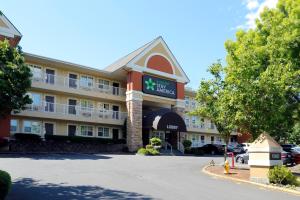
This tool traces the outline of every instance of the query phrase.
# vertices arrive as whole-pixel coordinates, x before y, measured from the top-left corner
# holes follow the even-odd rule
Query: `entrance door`
[[[45,103],[46,101],[45,110],[47,112],[54,112],[54,96],[45,96]]]
[[[50,123],[45,123],[45,134],[48,135],[53,135],[54,133],[54,124]]]
[[[76,134],[76,125],[68,125],[68,136],[75,136]]]
[[[119,129],[112,129],[113,139],[115,141],[119,139]]]
[[[113,119],[119,119],[119,106],[112,105],[114,106],[112,106],[113,114]]]
[[[177,149],[177,135],[178,133],[174,131],[166,131],[165,134],[165,141],[171,144],[173,148],[173,149]]]
[[[76,115],[76,109],[77,101],[73,99],[69,99],[68,102],[68,112],[69,114],[73,114]]]
[[[115,95],[119,95],[119,83],[113,82],[113,94]]]
[[[46,83],[50,84],[54,84],[55,75],[55,71],[51,69],[46,69]]]

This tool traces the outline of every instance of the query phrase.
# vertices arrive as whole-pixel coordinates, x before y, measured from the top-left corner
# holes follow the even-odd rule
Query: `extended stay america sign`
[[[154,76],[144,75],[143,78],[143,92],[149,94],[165,97],[176,99],[177,97],[177,90],[176,83],[177,82],[168,80],[155,77]]]

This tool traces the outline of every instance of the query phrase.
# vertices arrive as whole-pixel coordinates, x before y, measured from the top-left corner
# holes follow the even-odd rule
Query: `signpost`
[[[177,85],[175,81],[168,80],[152,76],[148,75],[144,75],[143,78],[143,92],[149,94],[165,97],[170,98],[176,99],[177,97]]]

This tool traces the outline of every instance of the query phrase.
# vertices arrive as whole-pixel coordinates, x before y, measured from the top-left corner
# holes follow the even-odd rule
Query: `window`
[[[93,136],[93,127],[91,126],[80,126],[80,135],[83,136]]]
[[[211,136],[211,144],[215,143],[214,142],[214,136]]]
[[[105,127],[98,127],[98,137],[109,138],[110,138],[109,132],[109,128]]]
[[[54,84],[55,80],[55,71],[51,69],[46,69],[46,83],[50,84]]]
[[[42,105],[41,104],[41,94],[35,93],[29,93],[29,97],[30,96],[32,100],[32,104],[38,106]]]
[[[53,135],[54,133],[54,124],[52,123],[46,123],[44,124],[45,130],[45,134],[48,135]]]
[[[13,132],[17,132],[18,126],[18,121],[14,119],[13,118],[10,122],[10,131]]]
[[[187,125],[188,127],[190,122],[189,118],[185,118],[186,127]]]
[[[192,124],[196,124],[196,116],[192,116]]]
[[[48,112],[54,112],[55,106],[54,101],[55,103],[55,97],[53,96],[47,96],[49,95],[45,96],[45,105],[46,103],[45,107],[45,111]]]
[[[217,137],[217,140],[220,144],[222,142],[222,138],[221,137]]]
[[[39,80],[42,79],[42,70],[40,66],[29,64],[29,66],[31,70],[32,74],[32,78],[35,80]]]
[[[205,136],[202,135],[201,138],[201,143],[205,143]]]
[[[108,90],[109,88],[109,81],[100,79],[98,81],[98,87],[99,89],[103,89]]]
[[[27,133],[37,134],[41,134],[41,122],[35,121],[24,121],[23,125],[24,129],[24,132]]]
[[[83,110],[87,110],[91,111],[91,110],[93,107],[93,102],[92,102],[88,100],[81,100],[81,109]]]
[[[90,87],[93,87],[93,77],[87,76],[81,76],[80,79],[80,85],[83,87],[88,87],[86,88]]]
[[[189,97],[187,96],[185,96],[185,103],[187,107],[189,104]]]

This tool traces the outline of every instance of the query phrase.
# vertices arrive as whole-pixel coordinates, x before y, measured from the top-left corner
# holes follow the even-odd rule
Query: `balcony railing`
[[[189,110],[193,110],[197,108],[197,102],[194,100],[185,100],[185,108]]]
[[[191,122],[187,123],[186,121],[186,127],[189,128],[193,128],[207,130],[216,130],[216,128],[214,124],[213,123],[209,123],[195,124]]]
[[[225,145],[225,143],[223,142],[217,141],[211,142],[207,142],[203,140],[193,140],[191,141],[192,143],[191,147],[193,148],[205,146],[203,145],[208,144],[212,144],[221,145]],[[238,144],[235,142],[229,142],[229,146],[230,145],[236,146]]]
[[[85,80],[73,79],[68,77],[49,74],[44,74],[40,75],[36,75],[32,77],[32,81],[38,83],[45,83],[51,85],[61,86],[67,88],[78,89],[88,91],[94,91],[96,92],[110,94],[118,96],[125,96],[126,90],[125,88],[110,86],[112,85],[106,85],[94,80]]]
[[[96,119],[94,120],[103,119],[107,119],[119,121],[124,121],[127,116],[126,112],[115,111],[109,110],[97,109],[88,107],[84,107],[75,105],[59,104],[47,102],[43,102],[39,105],[29,104],[26,107],[25,111],[42,112],[65,115],[79,117],[83,117],[89,119]]]

